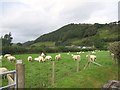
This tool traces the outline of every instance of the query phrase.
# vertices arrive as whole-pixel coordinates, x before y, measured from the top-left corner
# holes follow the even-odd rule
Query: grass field
[[[66,53],[61,53],[62,59],[59,61],[55,61],[55,84],[53,87],[51,84],[51,79],[52,65],[52,61],[47,61],[43,63],[40,62],[40,63],[36,61],[30,62],[27,61],[27,57],[30,55],[34,58],[39,56],[39,54],[22,54],[16,55],[14,56],[18,59],[22,59],[24,64],[25,64],[25,87],[28,88],[53,88],[51,87],[60,88],[101,88],[107,81],[115,79],[116,81],[118,78],[118,68],[109,55],[110,54],[106,51],[101,51],[96,53],[97,59],[97,61],[95,61],[103,66],[100,67],[94,64],[92,64],[84,70],[84,66],[87,62],[86,54],[87,56],[88,52],[87,52],[80,54],[81,56],[80,67],[80,71],[78,72],[76,72],[76,61],[72,60],[71,55],[67,55]],[[15,63],[8,62],[6,59],[3,59],[2,64],[2,66],[7,68],[10,70],[14,70],[15,68]],[[54,58],[57,53],[49,53],[46,55],[50,55]],[[3,80],[3,85],[4,85],[8,84],[5,82],[8,80]],[[72,53],[75,54],[77,53]]]

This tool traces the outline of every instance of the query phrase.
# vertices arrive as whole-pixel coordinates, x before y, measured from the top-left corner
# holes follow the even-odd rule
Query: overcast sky
[[[3,34],[7,33],[11,32],[12,33],[13,41],[13,42],[17,43],[18,42],[23,42],[31,40],[34,40],[39,37],[39,36],[49,32],[51,32],[67,24],[72,23],[106,23],[113,22],[118,20],[118,1],[120,0],[0,0],[0,36],[5,35]]]

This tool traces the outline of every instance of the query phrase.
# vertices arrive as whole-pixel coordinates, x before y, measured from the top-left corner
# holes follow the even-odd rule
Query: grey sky
[[[41,35],[56,30],[61,27],[67,24],[72,23],[107,23],[115,21],[119,20],[118,19],[118,1],[120,0],[0,0],[0,33],[1,31],[0,36],[4,35],[6,33],[11,32],[13,37],[13,42],[24,42],[29,40],[33,40],[37,38]]]

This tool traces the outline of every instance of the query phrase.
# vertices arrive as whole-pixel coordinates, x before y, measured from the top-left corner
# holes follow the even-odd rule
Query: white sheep
[[[111,53],[112,59],[113,60],[114,60],[116,64],[117,62],[117,60],[114,53]]]
[[[14,84],[13,74],[7,74],[8,83],[9,85]],[[14,88],[14,86],[12,86],[9,88]]]
[[[4,58],[8,58],[6,57],[11,56],[11,54],[6,54],[5,53]]]
[[[93,54],[96,54],[96,52],[94,51],[90,52]]]
[[[3,55],[0,55],[0,59],[4,58],[3,57]]]
[[[41,56],[44,57],[45,57],[45,55],[42,51]]]
[[[91,61],[96,61],[96,55],[87,55],[85,56],[90,58],[88,59]]]
[[[4,67],[0,68],[0,73],[8,72],[8,69]],[[5,75],[3,75],[3,79],[5,79]]]
[[[13,56],[8,56],[7,59],[12,62],[13,61],[15,61],[17,59]]]
[[[27,60],[28,58],[28,62],[31,61],[32,61],[32,56],[28,56]]]
[[[72,53],[71,57],[72,55],[73,60],[80,60],[80,55],[73,55]]]
[[[55,56],[55,60],[60,60],[61,58],[61,54],[59,54]]]
[[[40,56],[38,58],[39,63],[40,61],[45,62],[45,61],[44,57]]]
[[[2,61],[3,55],[0,55],[0,63]]]
[[[39,61],[39,58],[34,58],[34,60]]]
[[[66,54],[69,55],[70,55],[70,51]]]
[[[45,60],[52,60],[52,56],[47,56],[46,55]]]
[[[114,55],[115,54],[111,53],[111,56],[114,57]]]
[[[81,52],[84,53],[84,52],[85,51]]]

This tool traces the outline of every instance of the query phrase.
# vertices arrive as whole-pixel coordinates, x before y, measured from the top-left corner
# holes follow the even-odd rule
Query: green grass
[[[96,52],[97,60],[96,62],[102,65],[102,67],[100,67],[94,64],[92,64],[84,70],[84,66],[87,62],[87,60],[85,56],[89,53],[88,52],[84,53],[81,54],[80,69],[80,71],[78,72],[76,72],[76,61],[73,61],[71,57],[71,55],[67,55],[66,53],[61,53],[62,58],[63,59],[59,61],[55,61],[55,83],[54,87],[57,88],[101,88],[106,82],[110,80],[117,79],[118,77],[117,72],[118,74],[118,69],[117,65],[115,65],[113,61],[109,55],[110,54],[106,51]],[[40,63],[36,61],[30,62],[27,61],[27,57],[30,55],[34,58],[40,55],[37,54],[21,54],[19,55],[15,55],[17,59],[22,59],[24,64],[25,64],[25,87],[28,88],[49,88],[53,87],[51,84],[51,79],[52,65],[52,61],[47,61],[43,63]],[[2,66],[7,68],[10,70],[14,70],[15,68],[15,63],[8,62],[5,58],[2,62]],[[54,58],[57,53],[48,53],[48,55],[50,55]],[[3,85],[7,85],[6,80],[3,80]],[[72,53],[75,54],[77,53]]]

